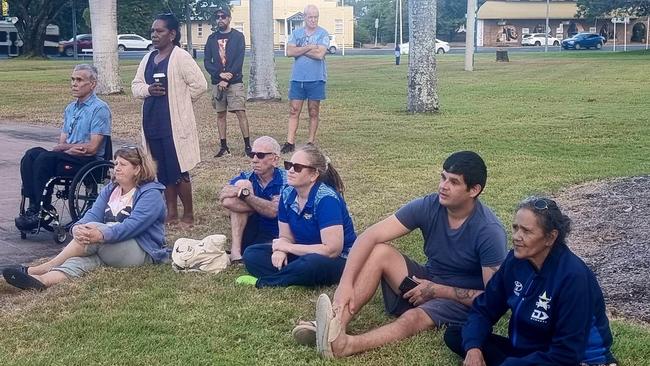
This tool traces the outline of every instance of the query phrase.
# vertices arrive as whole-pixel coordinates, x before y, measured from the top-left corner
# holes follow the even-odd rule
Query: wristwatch
[[[238,194],[238,198],[244,200],[250,196],[250,190],[247,188],[241,188]]]

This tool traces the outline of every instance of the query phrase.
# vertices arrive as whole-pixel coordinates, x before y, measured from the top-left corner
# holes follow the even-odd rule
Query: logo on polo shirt
[[[538,300],[535,304],[536,308],[531,315],[531,319],[538,322],[546,323],[549,317],[550,316],[546,313],[550,308],[550,304],[551,298],[546,295],[548,294],[544,291],[542,295],[539,296]]]
[[[514,282],[514,287],[513,292],[516,296],[520,296],[520,293],[523,288],[523,286],[521,282],[517,281]]]
[[[312,220],[310,219],[314,216],[310,213],[304,213],[303,216],[304,219],[307,220]]]

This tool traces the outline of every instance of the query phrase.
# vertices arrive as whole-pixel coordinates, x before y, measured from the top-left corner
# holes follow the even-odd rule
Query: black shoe
[[[251,157],[252,151],[252,147],[250,145],[246,145],[248,146],[245,146],[245,156]]]
[[[26,214],[15,218],[15,226],[21,231],[29,231],[34,230],[38,227],[40,219],[38,213],[30,215]]]
[[[218,158],[223,156],[226,155],[230,155],[230,151],[228,147],[226,146],[222,146],[218,152],[213,156]]]
[[[6,282],[18,288],[25,290],[29,289],[44,290],[46,289],[46,286],[41,282],[35,278],[23,272],[22,270],[14,268],[8,268],[3,271],[3,277],[5,278]]]
[[[295,149],[295,144],[292,144],[288,142],[285,142],[285,143],[281,149],[281,153],[283,154],[293,152]]]

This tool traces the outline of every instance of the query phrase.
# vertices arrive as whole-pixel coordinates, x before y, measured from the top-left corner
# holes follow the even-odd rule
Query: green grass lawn
[[[441,112],[433,115],[406,114],[407,65],[394,66],[392,57],[333,57],[328,60],[328,100],[323,103],[318,141],[340,172],[347,186],[346,198],[358,232],[386,216],[411,199],[436,189],[441,162],[453,151],[467,148],[481,153],[488,165],[489,179],[481,199],[493,208],[508,228],[516,202],[533,192],[551,194],[580,182],[650,173],[650,123],[649,53],[566,52],[548,54],[510,54],[511,63],[494,63],[494,55],[478,55],[475,73],[464,72],[462,55],[439,56],[439,88]],[[243,364],[327,364],[311,348],[295,346],[289,333],[297,318],[313,319],[316,296],[323,291],[333,294],[333,289],[256,289],[236,286],[233,280],[245,270],[231,269],[213,276],[175,274],[168,266],[126,270],[104,269],[82,279],[39,293],[20,293],[0,282],[0,364],[144,364]],[[63,108],[69,100],[68,79],[72,62],[0,61],[0,119],[59,126]],[[219,160],[212,158],[217,144],[216,119],[207,97],[195,104],[201,139],[203,163],[193,172],[197,226],[190,232],[169,232],[170,243],[180,235],[199,238],[211,233],[229,234],[228,218],[215,202],[216,193],[228,178],[247,166],[241,138],[234,116],[229,116],[229,144],[234,156]],[[360,365],[453,365],[458,359],[445,349],[439,331],[432,331],[399,343],[333,363]],[[614,352],[623,365],[650,364],[650,326],[613,319]],[[130,83],[138,62],[125,62],[120,66],[126,94],[106,97],[114,113],[114,134],[123,139],[137,141],[140,121],[139,104],[130,97]],[[252,135],[269,134],[284,143],[288,112],[288,102],[248,104]],[[352,325],[352,333],[364,331],[387,321],[377,295]],[[406,253],[422,261],[421,235],[416,232],[394,243]],[[289,59],[277,59],[278,81],[285,97],[291,63]],[[305,142],[307,120],[302,119],[297,142]]]

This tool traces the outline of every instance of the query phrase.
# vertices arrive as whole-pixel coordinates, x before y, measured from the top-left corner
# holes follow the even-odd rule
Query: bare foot
[[[343,357],[347,356],[351,354],[347,348],[352,337],[342,332],[341,332],[337,338],[331,343],[332,351],[333,355],[337,358]]]
[[[165,224],[169,226],[175,226],[179,224],[179,220],[177,216],[170,216],[168,215],[165,220]]]
[[[193,228],[194,224],[194,220],[192,216],[188,218],[184,216],[178,224],[179,227],[183,229],[189,229]]]

